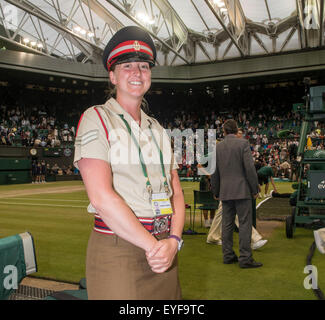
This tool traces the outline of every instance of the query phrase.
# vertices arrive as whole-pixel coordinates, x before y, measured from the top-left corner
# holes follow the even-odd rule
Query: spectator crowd
[[[178,129],[182,132],[187,129],[191,129],[194,135],[188,139],[183,138],[182,154],[178,155],[180,160],[180,175],[197,178],[198,157],[203,156],[197,153],[194,159],[187,159],[188,152],[195,154],[195,150],[203,150],[206,156],[209,134],[213,134],[217,140],[223,139],[223,133],[222,126],[225,120],[231,118],[235,119],[242,130],[244,138],[249,139],[254,160],[265,163],[273,168],[274,176],[292,178],[295,173],[295,159],[298,147],[300,129],[303,119],[301,114],[292,112],[292,105],[302,100],[303,88],[296,86],[269,89],[261,88],[253,90],[234,90],[227,93],[217,93],[210,91],[196,93],[192,91],[164,93],[164,100],[161,95],[153,92],[146,97],[149,103],[149,113],[156,118],[167,129],[171,131]],[[22,101],[14,98],[14,93],[7,88],[1,88],[3,98],[0,102],[0,145],[13,146],[53,147],[72,146],[74,142],[76,131],[76,123],[82,113],[92,103],[86,100],[81,108],[69,101],[70,107],[62,106],[65,102],[58,99],[49,99],[37,104],[28,104],[28,101]],[[313,122],[310,137],[313,141],[314,148],[324,149],[323,140],[325,129],[323,123]],[[196,133],[198,129],[204,130],[204,149],[197,145]],[[285,130],[289,133],[285,138],[279,138],[278,133]],[[68,170],[50,170],[56,174],[72,171],[72,167]],[[100,97],[98,104],[103,103],[105,97]]]
[[[42,108],[33,107],[26,112],[18,106],[13,107],[2,104],[0,107],[0,131],[1,139],[0,144],[5,145],[44,147],[59,147],[63,144],[69,143],[73,144],[75,133],[75,126],[69,126],[66,122],[61,128],[58,124],[55,116],[48,114],[48,112]]]

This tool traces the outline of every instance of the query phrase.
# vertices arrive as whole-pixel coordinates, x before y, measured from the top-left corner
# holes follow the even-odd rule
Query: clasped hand
[[[148,263],[151,268],[153,272],[162,273],[169,269],[173,262],[175,256],[177,252],[177,242],[173,239],[165,239],[158,241],[155,245],[151,250],[146,252],[146,256]]]

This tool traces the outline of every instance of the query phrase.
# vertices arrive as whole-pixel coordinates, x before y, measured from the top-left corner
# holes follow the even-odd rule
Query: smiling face
[[[150,87],[151,83],[151,70],[148,62],[129,62],[116,65],[114,71],[110,71],[109,75],[111,83],[116,86],[116,94],[117,100],[128,98],[134,99],[141,100],[144,95]]]

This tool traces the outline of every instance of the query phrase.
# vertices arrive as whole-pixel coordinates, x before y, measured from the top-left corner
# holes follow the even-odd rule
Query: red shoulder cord
[[[107,140],[108,140],[108,131],[106,126],[99,112],[95,106],[94,109],[96,112],[100,120],[105,131]],[[83,118],[84,114],[85,113],[83,113],[80,118],[78,124],[76,132],[76,138],[77,136],[79,127]]]
[[[95,106],[94,109],[97,113],[98,115],[98,117],[99,117],[105,131],[107,140],[108,140],[108,131],[106,126],[99,112]]]

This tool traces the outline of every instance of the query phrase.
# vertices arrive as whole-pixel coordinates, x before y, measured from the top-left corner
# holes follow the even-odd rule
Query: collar
[[[225,137],[225,139],[229,139],[236,138],[238,137],[234,134],[227,134]]]
[[[109,109],[109,110],[117,115],[123,115],[124,119],[125,119],[130,123],[135,122],[135,121],[126,110],[124,110],[121,106],[114,98],[110,98],[105,104],[105,107]],[[142,109],[140,110],[141,114],[140,113],[141,121],[141,129],[144,129],[149,128],[153,121]]]

